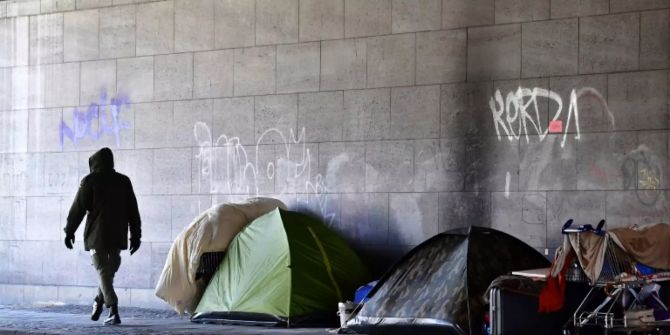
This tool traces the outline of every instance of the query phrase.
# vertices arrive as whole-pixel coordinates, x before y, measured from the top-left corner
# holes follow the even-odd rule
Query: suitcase
[[[489,311],[491,326],[491,335],[562,335],[564,326],[569,322],[573,312],[588,291],[589,287],[586,283],[567,283],[565,304],[561,311],[553,313],[538,313],[538,296],[509,291],[496,287],[490,288],[489,305]]]

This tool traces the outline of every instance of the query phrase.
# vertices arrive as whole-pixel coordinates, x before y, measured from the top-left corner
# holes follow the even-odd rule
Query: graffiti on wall
[[[83,111],[78,108],[74,108],[71,113],[71,124],[65,123],[65,114],[59,127],[60,141],[61,148],[63,148],[67,137],[75,146],[81,141],[85,139],[89,139],[95,141],[99,140],[105,135],[113,137],[116,146],[120,148],[121,142],[121,131],[130,128],[130,123],[121,119],[121,114],[123,107],[127,107],[131,104],[127,95],[121,94],[108,98],[106,90],[102,89],[100,95],[100,101],[92,103]]]
[[[0,185],[5,186],[0,188],[0,196],[24,195],[30,187],[32,187],[35,176],[39,176],[38,168],[34,162],[31,156],[26,154],[15,154],[11,155],[0,155]]]
[[[19,240],[25,238],[25,227],[16,223],[23,222],[25,217],[27,202],[25,198],[21,197],[4,197],[0,199],[0,240]]]
[[[531,135],[537,136],[540,142],[544,140],[550,131],[555,132],[564,132],[560,147],[564,147],[567,136],[573,123],[576,140],[580,139],[579,111],[578,104],[579,98],[583,96],[592,96],[599,100],[606,108],[613,127],[615,122],[613,115],[609,110],[605,99],[596,89],[587,87],[571,91],[567,111],[567,117],[564,128],[559,119],[564,112],[563,100],[558,93],[544,88],[530,88],[518,87],[517,89],[508,93],[504,99],[500,89],[496,91],[489,101],[496,132],[499,142],[505,135],[510,141],[520,139],[523,135],[528,143]],[[548,126],[544,128],[538,101],[540,99],[548,99],[558,106]]]
[[[328,207],[327,191],[323,176],[312,171],[313,157],[305,141],[306,133],[304,128],[297,133],[290,129],[288,136],[276,128],[269,129],[262,133],[254,146],[244,146],[238,137],[230,137],[224,134],[215,139],[208,125],[203,122],[197,122],[194,126],[194,135],[200,149],[195,157],[197,161],[198,181],[195,187],[200,192],[254,196],[270,193],[275,194],[304,194],[310,196],[320,214],[327,222],[332,224],[335,216]],[[279,144],[266,144],[268,137],[279,138]]]
[[[629,190],[635,190],[638,200],[643,204],[647,206],[654,206],[658,200],[661,192],[656,191],[661,188],[661,165],[656,157],[648,147],[644,145],[640,145],[634,150],[625,155],[621,170],[623,177],[624,189]]]

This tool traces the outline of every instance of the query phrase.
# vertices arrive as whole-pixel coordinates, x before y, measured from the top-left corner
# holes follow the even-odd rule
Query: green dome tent
[[[192,318],[193,322],[275,325],[287,326],[330,323],[336,320],[337,302],[351,299],[356,288],[369,281],[368,271],[355,253],[342,239],[316,219],[299,213],[276,209],[253,221],[240,232],[231,243],[223,260],[207,287]]]

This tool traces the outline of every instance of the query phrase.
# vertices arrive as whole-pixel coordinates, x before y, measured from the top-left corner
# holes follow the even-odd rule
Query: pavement
[[[90,306],[67,305],[47,306],[6,306],[0,305],[0,335],[33,335],[40,334],[95,335],[113,334],[117,335],[144,334],[150,335],[157,334],[192,334],[197,335],[212,334],[251,335],[293,334],[310,335],[323,335],[336,333],[337,329],[311,328],[274,328],[270,327],[199,324],[190,322],[188,317],[181,317],[170,311],[133,308],[119,309],[123,324],[114,326],[106,326],[101,323],[107,313],[105,310],[99,322],[90,321]]]

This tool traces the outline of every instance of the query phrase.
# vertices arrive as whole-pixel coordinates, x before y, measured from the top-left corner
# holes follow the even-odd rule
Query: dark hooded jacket
[[[64,229],[65,233],[74,235],[82,220],[86,215],[86,223],[84,233],[84,245],[86,250],[94,249],[98,250],[105,249],[128,249],[128,233],[130,229],[130,238],[141,240],[141,222],[137,202],[130,179],[126,176],[115,171],[112,151],[108,148],[103,148],[89,158],[90,174],[83,179],[67,217],[67,224]]]

